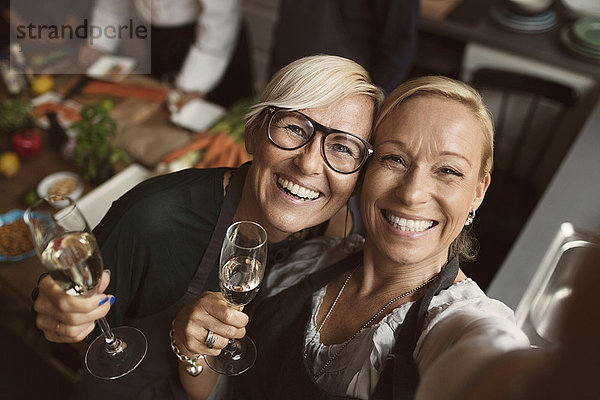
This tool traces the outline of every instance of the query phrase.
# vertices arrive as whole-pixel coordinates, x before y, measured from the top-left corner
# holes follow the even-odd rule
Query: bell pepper
[[[19,156],[24,157],[28,157],[33,156],[37,154],[41,151],[42,147],[42,139],[39,133],[34,129],[26,129],[15,133],[12,137],[12,145],[13,149]]]

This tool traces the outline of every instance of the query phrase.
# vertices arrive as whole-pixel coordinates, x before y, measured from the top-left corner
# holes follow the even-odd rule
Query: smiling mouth
[[[391,213],[390,211],[384,210],[383,213],[384,216],[387,221],[396,228],[406,232],[422,232],[427,230],[438,224],[438,221],[428,220],[415,220],[403,218],[397,216]]]
[[[286,179],[282,177],[278,177],[277,182],[277,186],[288,194],[293,196],[298,199],[305,201],[309,201],[317,199],[320,195],[320,193],[307,188],[301,186],[295,183],[291,182]]]

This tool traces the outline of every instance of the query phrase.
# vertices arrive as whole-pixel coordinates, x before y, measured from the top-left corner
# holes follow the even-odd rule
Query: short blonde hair
[[[250,111],[246,116],[246,127],[252,130],[259,128],[265,121],[267,108],[273,107],[296,110],[325,107],[349,96],[358,95],[365,95],[372,98],[376,115],[383,100],[383,91],[371,82],[369,75],[365,69],[354,61],[339,56],[323,55],[317,55],[302,58],[292,62],[278,71],[267,84],[256,104],[251,107]]]
[[[482,180],[486,173],[490,173],[493,167],[494,139],[494,133],[492,116],[485,105],[481,96],[475,89],[465,83],[450,78],[439,76],[424,76],[409,80],[397,87],[386,99],[382,106],[374,127],[374,136],[384,119],[404,101],[417,96],[438,96],[459,102],[468,108],[479,122],[482,130],[484,145],[479,176]],[[451,245],[451,250],[461,258],[467,260],[472,260],[476,258],[478,250],[476,241],[473,237],[469,228],[464,228]]]
[[[492,116],[484,103],[480,93],[466,83],[442,76],[423,76],[406,81],[395,89],[386,99],[376,120],[374,131],[375,132],[387,115],[397,107],[405,100],[412,97],[426,95],[440,96],[448,99],[457,101],[468,108],[479,122],[481,127],[484,141],[484,150],[482,155],[482,159],[480,175],[482,177],[487,173],[491,172],[493,165],[494,141],[494,132]]]

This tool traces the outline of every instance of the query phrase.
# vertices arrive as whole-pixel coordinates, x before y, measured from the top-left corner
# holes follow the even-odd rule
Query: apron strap
[[[450,259],[435,279],[428,285],[426,293],[410,307],[402,324],[397,334],[392,356],[387,359],[385,367],[373,394],[373,399],[392,399],[396,400],[407,399],[413,399],[419,380],[418,370],[413,358],[414,350],[423,328],[425,318],[432,298],[442,290],[449,288],[453,283],[458,273],[459,263],[457,256],[451,255]],[[389,393],[390,387],[392,394]]]
[[[184,303],[189,301],[201,294],[204,289],[205,284],[208,277],[218,260],[227,229],[233,221],[233,218],[238,206],[246,176],[251,163],[247,162],[241,166],[236,170],[231,178],[217,222],[209,243],[205,251],[201,261],[187,291],[181,300]]]

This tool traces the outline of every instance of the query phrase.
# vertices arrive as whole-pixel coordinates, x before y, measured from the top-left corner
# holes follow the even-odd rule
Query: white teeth
[[[387,220],[393,225],[403,231],[412,232],[421,232],[426,230],[433,226],[434,222],[430,220],[429,221],[423,220],[410,220],[396,216],[387,211],[386,210],[385,215]]]
[[[319,196],[319,192],[314,191],[304,187],[302,187],[297,184],[291,182],[284,178],[280,177],[278,179],[278,184],[285,189],[286,189],[293,194],[298,197],[309,200],[315,199]]]

